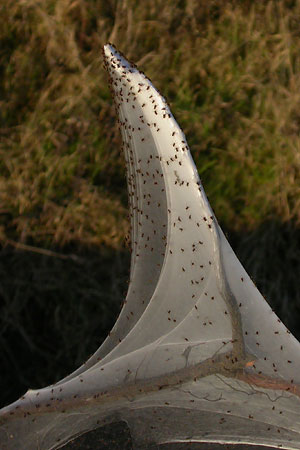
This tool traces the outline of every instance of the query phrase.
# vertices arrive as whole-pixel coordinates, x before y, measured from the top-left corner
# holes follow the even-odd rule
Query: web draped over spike
[[[104,47],[104,60],[110,79],[121,130],[126,164],[132,233],[132,257],[129,289],[120,315],[111,333],[96,353],[76,371],[56,384],[37,391],[30,390],[18,401],[3,409],[0,418],[0,440],[7,449],[28,448],[50,449],[59,447],[73,437],[111,421],[124,420],[129,424],[135,443],[196,442],[244,443],[300,450],[300,345],[271,310],[239,262],[219,226],[205,194],[183,133],[176,122],[166,102],[146,76],[130,63],[110,44]]]

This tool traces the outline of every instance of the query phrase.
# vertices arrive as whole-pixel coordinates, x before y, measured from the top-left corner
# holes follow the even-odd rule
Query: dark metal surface
[[[62,450],[132,450],[133,448],[136,450],[179,450],[235,450],[274,450],[274,447],[270,447],[254,445],[240,444],[235,445],[231,444],[203,443],[190,443],[186,442],[182,443],[170,443],[158,445],[156,444],[151,444],[133,447],[132,441],[129,428],[125,422],[120,422],[107,425],[79,436],[62,447]]]

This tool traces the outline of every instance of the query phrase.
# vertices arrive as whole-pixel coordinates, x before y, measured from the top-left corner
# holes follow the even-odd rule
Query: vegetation
[[[185,132],[206,191],[218,218],[247,269],[280,316],[296,335],[300,335],[300,295],[298,290],[300,270],[300,108],[300,33],[299,28],[300,0],[257,1],[191,0],[61,0],[7,0],[0,5],[0,237],[2,248],[0,259],[2,307],[0,341],[2,359],[1,384],[9,386],[4,390],[3,403],[11,401],[29,387],[38,387],[54,381],[72,370],[96,349],[113,323],[124,294],[129,266],[129,252],[124,243],[128,230],[125,170],[120,138],[106,76],[101,66],[101,47],[111,41],[145,72],[169,101],[173,112]]]

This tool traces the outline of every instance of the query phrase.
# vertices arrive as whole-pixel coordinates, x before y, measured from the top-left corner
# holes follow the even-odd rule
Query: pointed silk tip
[[[112,44],[109,43],[104,45],[103,50],[104,58],[105,56],[108,60],[110,58],[117,52],[115,48]]]
[[[134,64],[130,63],[112,44],[109,43],[105,45],[104,44],[103,51],[104,60],[105,64],[109,67],[107,68],[115,70],[118,72],[123,73],[128,71],[133,72],[137,70]]]

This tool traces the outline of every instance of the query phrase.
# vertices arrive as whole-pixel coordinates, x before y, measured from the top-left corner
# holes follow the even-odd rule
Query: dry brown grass
[[[119,247],[127,231],[124,171],[119,139],[105,74],[101,68],[100,48],[106,41],[112,41],[144,70],[166,96],[188,136],[192,150],[209,196],[222,223],[237,230],[254,229],[268,218],[277,217],[286,222],[291,220],[300,221],[300,182],[299,99],[300,33],[296,18],[300,11],[300,2],[250,2],[246,3],[211,1],[202,5],[194,1],[119,1],[47,0],[43,2],[9,0],[1,8],[1,135],[1,169],[0,173],[1,209],[6,214],[1,226],[1,237],[28,240],[48,246],[74,242],[85,245],[104,243]]]

